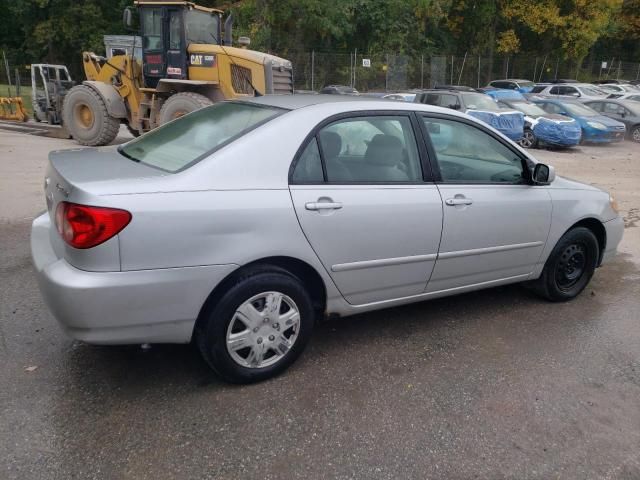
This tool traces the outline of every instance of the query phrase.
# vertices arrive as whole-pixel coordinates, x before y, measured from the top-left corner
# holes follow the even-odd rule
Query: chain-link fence
[[[300,52],[288,55],[294,66],[295,87],[300,90],[319,90],[324,86],[334,84],[351,86],[362,92],[377,92],[398,91],[419,88],[428,88],[443,84],[464,85],[481,88],[493,79],[514,78],[528,79],[537,82],[558,78],[576,79],[585,82],[606,79],[640,80],[640,63],[624,62],[613,59],[598,61],[586,61],[581,64],[550,55],[540,56],[528,55],[483,57],[475,55],[454,56],[448,55],[431,55],[411,56],[391,54],[375,54],[320,52]]]

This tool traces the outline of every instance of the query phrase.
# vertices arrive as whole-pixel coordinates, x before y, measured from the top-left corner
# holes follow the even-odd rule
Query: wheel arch
[[[296,278],[304,285],[312,299],[314,310],[318,313],[324,313],[326,307],[327,297],[326,287],[322,278],[315,268],[306,262],[297,258],[285,256],[273,256],[259,259],[241,266],[229,274],[214,288],[201,308],[194,329],[194,334],[206,315],[223,295],[240,279],[245,276],[270,270],[282,271]]]
[[[113,86],[100,81],[85,81],[81,84],[87,86],[94,90],[102,99],[107,109],[108,114],[112,117],[124,119],[128,118],[128,112],[124,100]]]
[[[595,236],[598,242],[599,252],[599,256],[597,266],[601,264],[604,252],[606,249],[606,230],[602,222],[597,219],[592,217],[588,217],[581,220],[572,225],[570,228],[566,230],[565,234],[569,231],[575,228],[579,227],[583,227],[589,229]]]

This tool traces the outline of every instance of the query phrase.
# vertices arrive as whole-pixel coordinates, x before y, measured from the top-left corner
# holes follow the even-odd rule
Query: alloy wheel
[[[525,130],[522,138],[520,139],[519,143],[522,147],[527,148],[531,148],[535,143],[535,136],[532,131],[528,130]]]

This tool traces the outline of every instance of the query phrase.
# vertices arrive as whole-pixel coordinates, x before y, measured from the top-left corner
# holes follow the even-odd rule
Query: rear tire
[[[303,351],[310,337],[314,323],[314,312],[311,298],[300,281],[283,270],[267,268],[251,272],[241,278],[204,311],[195,331],[195,340],[204,359],[219,376],[232,383],[251,383],[264,380],[279,374],[289,367]],[[274,304],[274,310],[269,309]]]
[[[203,95],[191,92],[183,92],[181,93],[177,93],[169,97],[163,104],[158,116],[158,125],[162,125],[194,111],[213,104],[211,100]]]
[[[78,143],[88,146],[101,146],[110,144],[117,136],[120,124],[120,119],[111,117],[101,96],[90,87],[85,85],[79,85],[72,88],[65,97],[63,107],[63,121],[64,125],[71,135]]]
[[[637,143],[640,143],[640,125],[637,125],[632,128],[630,136],[631,140]]]
[[[598,262],[600,252],[598,242],[592,231],[583,227],[575,227],[562,236],[548,258],[540,278],[530,283],[530,287],[539,295],[551,301],[557,302],[571,300],[581,293],[591,280]]]

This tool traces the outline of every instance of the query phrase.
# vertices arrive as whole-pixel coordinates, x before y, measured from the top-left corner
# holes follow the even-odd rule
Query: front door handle
[[[342,208],[342,203],[336,202],[309,202],[305,204],[305,209],[315,211],[322,210],[334,210]]]
[[[446,205],[450,206],[463,205],[471,205],[473,202],[473,200],[469,198],[463,197],[453,197],[455,198],[450,198],[445,201]]]

